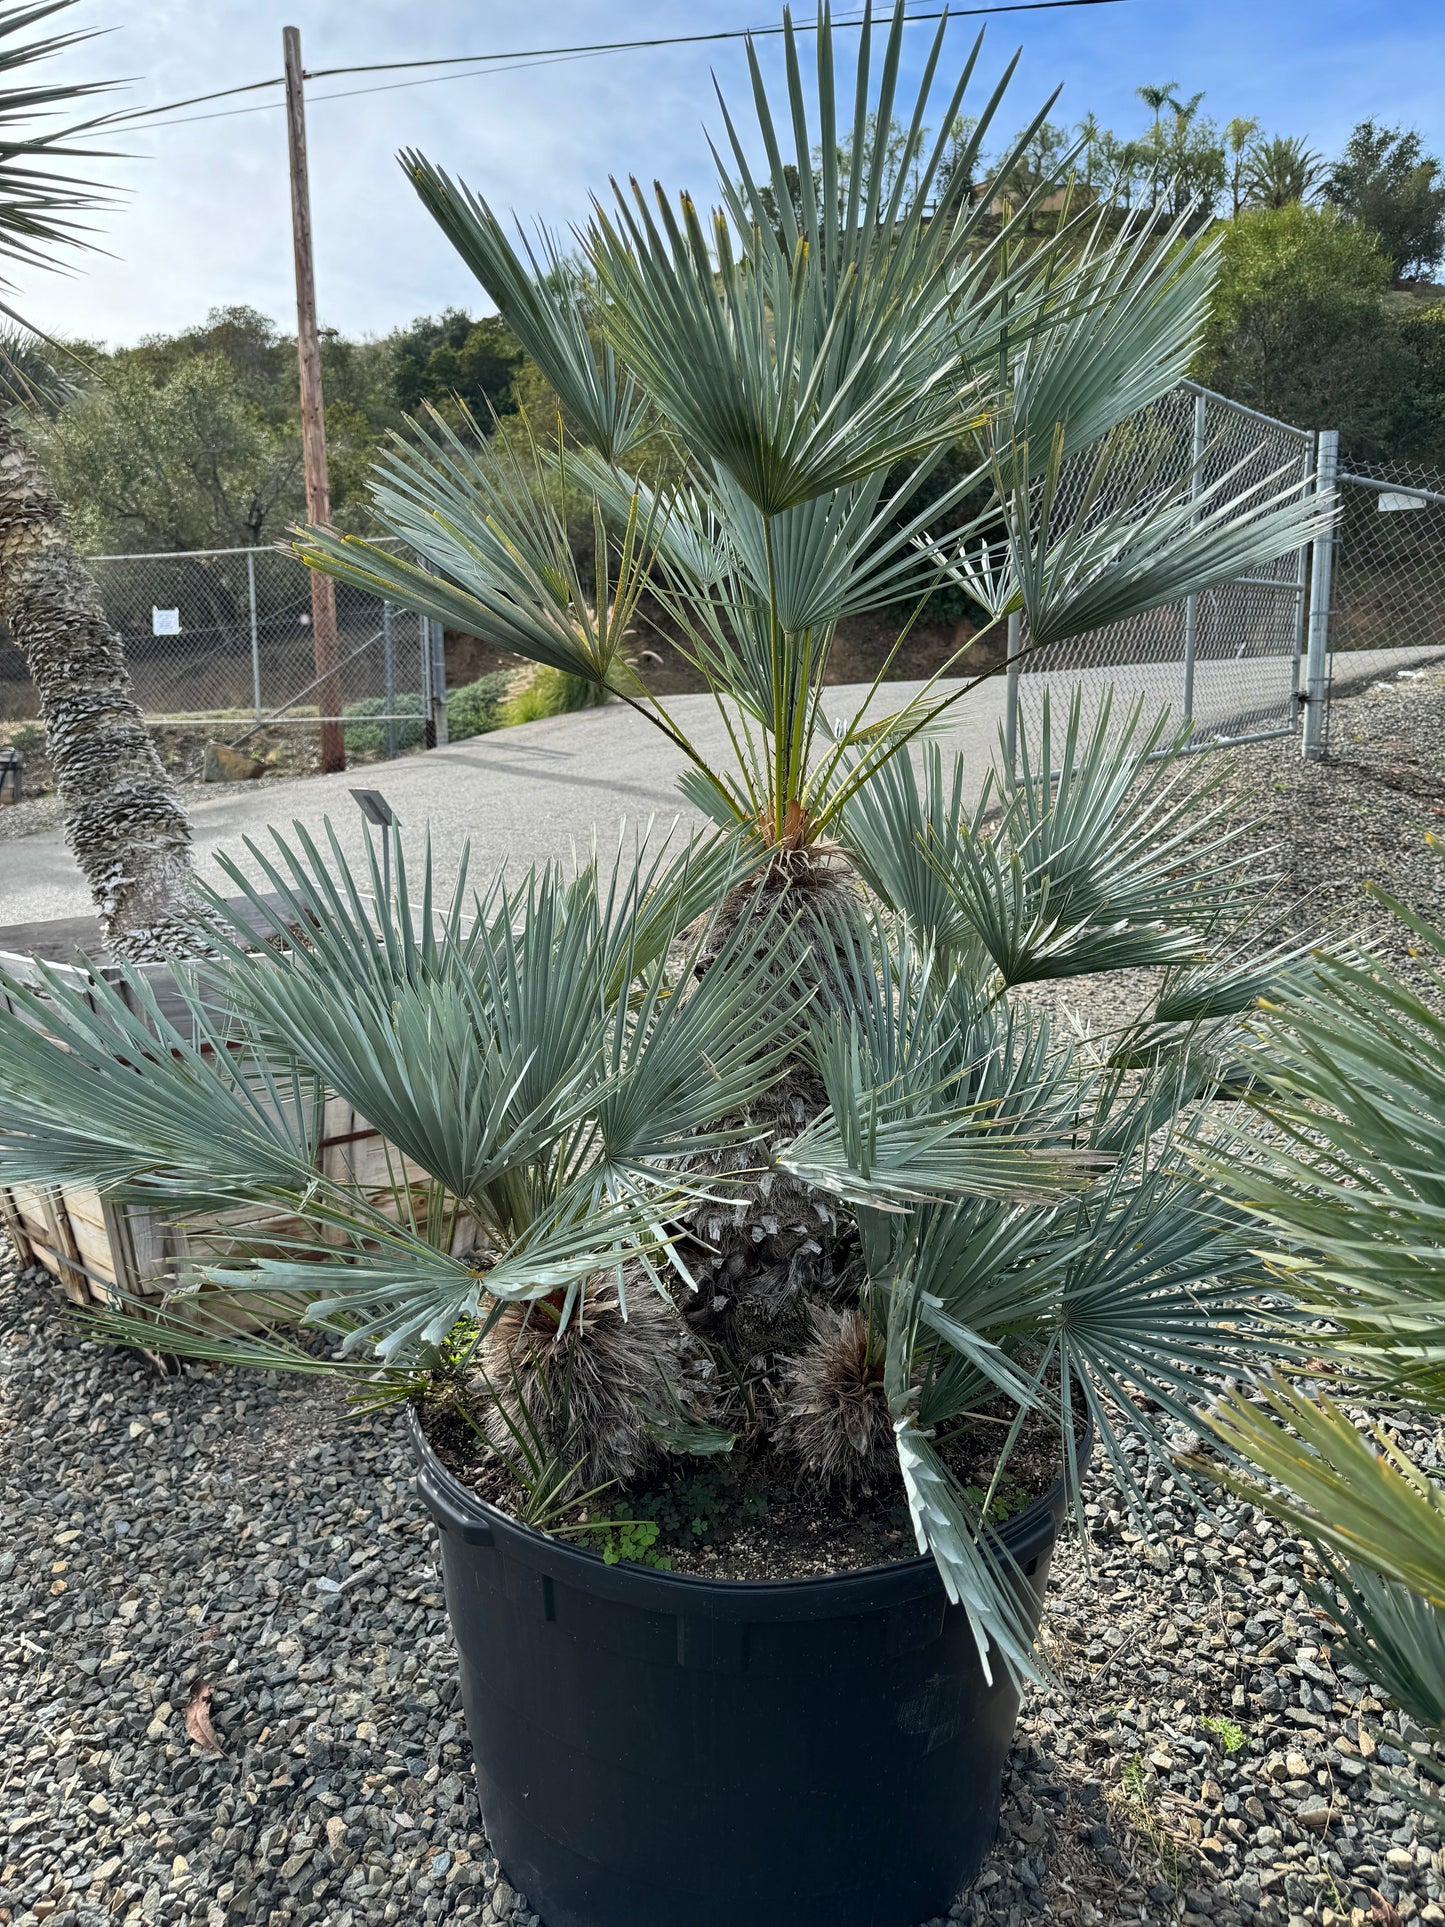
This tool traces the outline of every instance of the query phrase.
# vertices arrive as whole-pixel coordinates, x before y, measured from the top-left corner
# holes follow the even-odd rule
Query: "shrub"
[[[365,697],[345,706],[345,745],[349,756],[381,755],[387,747],[387,724],[380,719],[386,707],[382,697]],[[395,708],[402,717],[394,724],[396,753],[406,753],[421,747],[424,741],[425,729],[421,695],[407,691],[395,697]]]
[[[505,727],[566,714],[608,701],[607,692],[595,683],[545,664],[537,664],[516,676],[499,710],[499,720]]]
[[[515,677],[515,671],[502,670],[488,673],[449,692],[447,698],[448,735],[451,741],[464,740],[497,728],[500,720],[498,712]]]
[[[499,727],[498,711],[517,672],[495,671],[447,693],[448,738],[459,742]],[[345,739],[348,755],[359,756],[383,754],[386,746],[386,724],[382,719],[385,707],[384,698],[372,696],[356,700],[345,707]],[[418,692],[405,692],[396,696],[394,706],[401,718],[395,725],[396,753],[408,753],[421,748],[425,740],[424,701]]]

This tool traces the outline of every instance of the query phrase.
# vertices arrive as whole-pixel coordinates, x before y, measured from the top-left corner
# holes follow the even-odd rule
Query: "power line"
[[[564,64],[593,56],[586,54],[558,54],[521,60],[480,70],[472,69],[465,73],[448,73],[425,78],[308,95],[308,103],[352,97],[477,77],[488,77],[514,71]],[[267,101],[255,105],[153,122],[137,132],[278,110],[285,104],[280,101]]]
[[[767,26],[568,46],[308,70],[304,78],[310,80],[356,74],[415,70],[420,67],[461,66],[505,72],[524,66],[612,53],[778,36],[787,30],[782,24]],[[959,8],[937,8],[905,15],[908,23],[1124,3],[1128,0],[999,0],[995,3]],[[184,108],[284,85],[284,75],[108,117],[112,124],[158,117]],[[464,75],[443,75],[424,79],[317,95],[315,99],[343,98],[376,91],[389,91]],[[182,124],[282,106],[282,102],[266,102],[253,109],[223,110],[220,114],[191,116],[164,125]],[[835,20],[838,27],[860,27],[864,16]],[[799,34],[816,31],[816,22],[794,23]]]

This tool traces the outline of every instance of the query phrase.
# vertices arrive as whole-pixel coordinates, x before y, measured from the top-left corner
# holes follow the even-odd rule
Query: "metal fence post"
[[[434,715],[432,696],[432,655],[429,618],[421,614],[418,619],[423,730],[423,747],[428,750],[435,748]]]
[[[1328,686],[1328,660],[1335,531],[1333,523],[1315,537],[1312,554],[1305,704],[1302,755],[1307,760],[1319,760],[1324,755]],[[1331,429],[1320,431],[1315,476],[1315,494],[1323,497],[1334,496],[1338,472],[1339,431]]]
[[[446,746],[448,741],[444,628],[441,623],[423,615],[420,619],[420,632],[424,727],[424,742],[427,749]],[[424,558],[417,557],[428,574],[436,572]]]
[[[258,620],[254,550],[247,550],[247,561],[250,639],[251,653],[254,715],[258,726],[262,719],[262,704]]]
[[[446,695],[445,634],[443,623],[431,618],[429,625],[431,648],[431,713],[434,739],[436,747],[445,747],[449,739]]]
[[[1192,727],[1194,718],[1194,692],[1199,622],[1199,598],[1196,592],[1186,597],[1184,622],[1183,719]],[[1194,396],[1189,498],[1196,501],[1202,489],[1202,470],[1207,436],[1206,397],[1201,391]]]
[[[1311,544],[1302,544],[1296,555],[1296,612],[1293,657],[1293,688],[1298,691],[1300,670],[1304,655],[1309,601],[1308,592],[1311,558]],[[1318,434],[1311,434],[1303,457],[1301,485],[1301,495],[1309,495],[1317,461]]]
[[[1012,786],[1016,778],[1019,705],[1021,614],[1015,611],[1007,619],[1005,753],[1007,782]]]
[[[387,759],[395,758],[398,751],[396,664],[393,605],[384,601],[382,611],[383,666],[384,692],[383,696],[385,753]]]

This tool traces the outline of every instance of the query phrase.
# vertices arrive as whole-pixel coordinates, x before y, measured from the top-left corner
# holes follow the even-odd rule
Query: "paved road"
[[[349,790],[361,785],[379,787],[401,820],[410,852],[429,830],[438,872],[450,877],[468,841],[476,874],[489,877],[504,861],[511,867],[588,848],[594,835],[612,847],[624,822],[633,830],[702,820],[678,794],[675,782],[686,760],[647,720],[619,704],[483,735],[454,746],[334,776],[263,781],[192,804],[191,822],[200,875],[219,882],[211,859],[219,850],[242,858],[244,837],[261,838],[267,825],[299,822],[318,833],[329,816],[349,853],[361,854],[363,827]],[[0,843],[0,925],[82,915],[90,908],[84,885],[59,831]],[[959,701],[946,745],[965,754],[980,786],[994,750],[1005,697],[1001,679],[994,679]],[[726,761],[728,738],[710,697],[674,698],[670,709],[700,748]],[[826,709],[839,716],[867,693],[862,686],[831,691]],[[923,685],[889,684],[888,708]]]
[[[361,855],[363,827],[349,789],[363,783],[380,788],[400,816],[411,846],[418,847],[428,827],[441,876],[453,875],[463,845],[470,840],[475,871],[487,877],[504,861],[516,866],[586,848],[595,834],[610,847],[624,822],[634,829],[698,820],[674,789],[684,758],[645,720],[622,706],[610,706],[490,734],[452,747],[336,776],[268,781],[194,803],[191,818],[200,874],[219,882],[211,857],[221,850],[241,858],[244,837],[261,837],[267,825],[300,822],[316,833],[330,816],[349,854]],[[91,908],[84,885],[58,831],[0,843],[0,925],[83,915]],[[968,796],[976,797],[996,750],[1004,706],[1003,678],[995,678],[969,693],[955,707],[942,747],[966,758]],[[709,697],[677,697],[674,711],[700,746],[723,759],[727,749],[724,727]],[[1363,652],[1350,670],[1382,674],[1442,652],[1413,651]],[[829,692],[830,714],[844,715],[866,692],[858,685]],[[1201,698],[1212,680],[1228,681],[1233,664],[1199,664]],[[920,684],[889,684],[883,695],[891,708]],[[1093,671],[1080,679],[1101,689],[1111,672]]]

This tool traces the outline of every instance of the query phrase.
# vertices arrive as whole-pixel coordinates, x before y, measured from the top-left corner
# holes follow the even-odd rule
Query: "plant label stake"
[[[390,903],[390,833],[399,826],[399,821],[388,802],[378,790],[353,788],[351,792],[368,824],[378,826],[382,832],[382,854],[383,900],[386,905]]]

